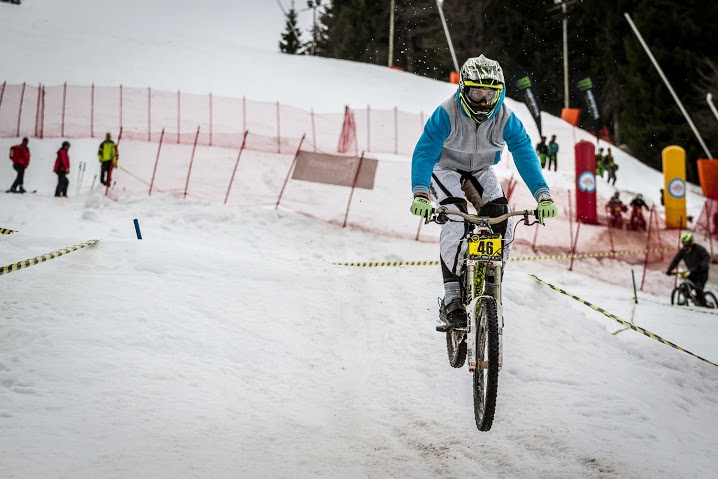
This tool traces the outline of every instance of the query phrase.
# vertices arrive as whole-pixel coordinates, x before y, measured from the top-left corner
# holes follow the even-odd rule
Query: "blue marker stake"
[[[142,240],[142,237],[139,224],[138,219],[134,219],[134,224],[136,232],[137,238],[138,240]]]

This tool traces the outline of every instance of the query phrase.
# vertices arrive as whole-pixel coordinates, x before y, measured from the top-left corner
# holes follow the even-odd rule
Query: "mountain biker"
[[[538,157],[521,121],[504,102],[506,92],[503,72],[498,62],[482,56],[467,59],[461,69],[459,86],[456,92],[439,106],[428,120],[413,153],[412,164],[412,188],[414,196],[410,211],[429,222],[432,212],[429,192],[440,205],[468,212],[466,197],[475,198],[474,205],[482,216],[498,216],[510,211],[507,199],[491,166],[499,162],[504,145],[507,144],[522,178],[538,203],[538,219],[543,225],[544,219],[556,216],[557,209],[542,173]],[[465,327],[467,318],[460,285],[461,259],[467,247],[462,241],[466,226],[463,222],[448,221],[441,226],[440,254],[445,293],[443,304],[451,327]],[[511,226],[507,220],[494,226],[494,232],[511,236]],[[504,248],[503,262],[508,260],[509,246]]]
[[[677,253],[669,265],[666,271],[666,275],[671,275],[672,271],[682,259],[689,271],[687,279],[691,281],[694,285],[699,306],[705,306],[704,288],[708,278],[710,261],[710,255],[704,247],[696,243],[692,233],[686,232],[681,237],[682,248]]]

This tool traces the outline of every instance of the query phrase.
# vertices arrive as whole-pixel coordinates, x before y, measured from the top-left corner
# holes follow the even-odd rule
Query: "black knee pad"
[[[480,216],[498,217],[509,212],[508,201],[506,197],[499,197],[483,205],[479,212]],[[507,220],[505,220],[491,227],[495,233],[500,233],[502,237],[505,237],[507,226]]]

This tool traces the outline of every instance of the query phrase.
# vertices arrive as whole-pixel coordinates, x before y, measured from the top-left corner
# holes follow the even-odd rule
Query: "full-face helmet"
[[[503,72],[498,62],[487,58],[483,54],[478,57],[471,58],[466,61],[460,70],[459,94],[461,105],[470,118],[478,124],[482,123],[491,116],[499,104],[503,94],[505,84]]]

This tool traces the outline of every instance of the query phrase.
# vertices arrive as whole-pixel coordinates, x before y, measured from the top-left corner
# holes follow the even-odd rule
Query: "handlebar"
[[[473,215],[456,210],[451,210],[443,206],[434,210],[434,214],[432,220],[436,222],[436,220],[439,216],[448,214],[458,216],[470,223],[477,224],[485,224],[494,225],[502,222],[513,216],[523,216],[526,223],[528,224],[528,217],[531,216],[538,218],[538,214],[537,210],[522,210],[510,212],[497,217],[493,217]]]

